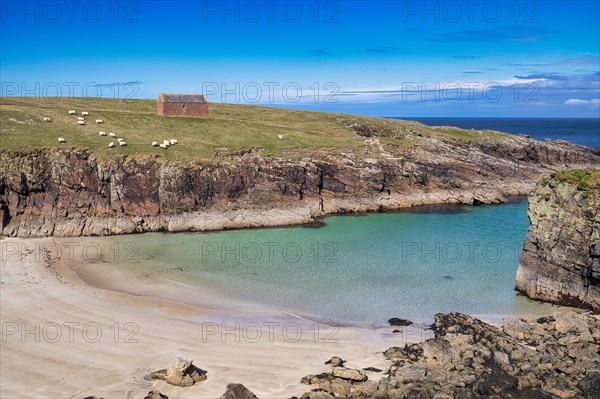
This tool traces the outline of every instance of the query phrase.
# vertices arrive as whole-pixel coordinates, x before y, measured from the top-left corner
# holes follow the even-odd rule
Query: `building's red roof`
[[[204,94],[173,94],[161,93],[159,96],[159,100],[166,103],[206,103],[208,102]]]

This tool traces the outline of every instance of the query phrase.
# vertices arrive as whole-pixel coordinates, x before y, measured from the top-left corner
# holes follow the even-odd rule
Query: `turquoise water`
[[[163,278],[193,287],[195,294],[188,301],[214,306],[269,306],[317,319],[342,323],[382,323],[394,316],[420,321],[431,320],[435,313],[455,310],[475,315],[502,315],[520,313],[538,313],[546,306],[517,295],[514,289],[514,278],[522,245],[528,226],[526,199],[520,199],[501,205],[424,207],[402,212],[369,214],[364,216],[338,216],[326,218],[321,228],[298,227],[227,231],[211,233],[156,233],[127,237],[139,243],[141,264],[150,272],[164,274]]]

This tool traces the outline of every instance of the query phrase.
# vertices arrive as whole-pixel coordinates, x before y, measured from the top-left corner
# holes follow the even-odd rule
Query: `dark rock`
[[[162,394],[160,391],[154,390],[153,391],[149,391],[147,395],[143,398],[146,399],[169,399],[167,395]]]
[[[554,317],[550,316],[543,316],[537,319],[537,323],[541,324],[545,324],[556,321],[555,320]]]
[[[498,368],[494,368],[490,374],[485,377],[479,384],[478,390],[482,394],[487,395],[491,395],[495,394],[500,395],[515,391],[518,385],[518,380],[516,377],[512,376]]]
[[[391,326],[399,326],[403,327],[412,325],[413,324],[411,321],[403,319],[397,318],[392,318],[388,320],[388,321]]]
[[[582,394],[585,399],[600,399],[600,374],[594,373],[582,379],[576,386],[582,391]]]
[[[330,365],[334,367],[341,367],[344,365],[345,361],[341,359],[341,358],[337,356],[333,356],[331,359],[325,362],[325,365]]]
[[[259,399],[251,391],[241,384],[231,383],[227,385],[225,393],[218,399]]]

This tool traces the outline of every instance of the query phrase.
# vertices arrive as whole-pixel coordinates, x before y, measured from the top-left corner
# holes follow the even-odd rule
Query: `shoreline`
[[[326,371],[325,361],[335,355],[347,359],[349,367],[369,366],[385,370],[388,364],[382,352],[392,346],[402,346],[406,343],[424,341],[434,334],[418,325],[399,334],[391,333],[397,327],[353,326],[338,326],[333,330],[325,324],[281,311],[263,308],[253,311],[242,309],[213,309],[163,298],[131,294],[88,285],[71,266],[79,263],[76,258],[55,260],[46,252],[39,261],[33,260],[31,252],[23,252],[19,260],[14,254],[2,260],[1,316],[3,325],[2,374],[2,397],[31,396],[52,398],[67,394],[75,398],[96,395],[107,397],[124,397],[133,389],[132,398],[142,398],[150,389],[157,389],[173,398],[219,397],[230,382],[242,383],[261,398],[288,397],[306,392],[311,388],[299,382],[302,377],[318,370]],[[166,367],[178,353],[193,359],[198,366],[209,372],[207,381],[186,389],[171,386],[161,381],[149,382],[143,380],[143,374]],[[59,244],[61,240],[50,238],[35,240],[10,238],[2,240],[2,245],[8,243],[28,246],[37,241]],[[32,364],[50,366],[36,368],[37,387],[31,390],[28,374]],[[504,315],[488,315],[490,324],[498,325]],[[108,286],[120,276],[107,275],[105,282]],[[382,377],[383,373],[368,372],[374,381]],[[94,329],[101,331],[101,339],[95,342]],[[56,330],[62,333],[60,339],[56,340]],[[528,318],[532,315],[511,315]]]

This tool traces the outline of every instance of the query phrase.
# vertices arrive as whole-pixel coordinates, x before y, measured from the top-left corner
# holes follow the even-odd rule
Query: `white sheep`
[[[76,113],[76,111],[74,110],[69,110],[68,113],[70,115],[75,115]]]
[[[285,135],[281,134],[279,134],[277,135],[278,139],[283,140],[285,139]]]
[[[178,143],[179,142],[175,139],[170,139],[169,141],[171,145],[174,145]]]
[[[52,122],[52,119],[48,117],[44,117],[43,120],[45,122]]]
[[[116,147],[115,146],[114,142],[110,142],[108,145],[109,149],[110,148]]]
[[[163,143],[166,147],[169,147],[170,145],[170,141],[168,140],[164,140]]]
[[[79,120],[77,122],[78,125],[85,125],[85,121]]]
[[[153,147],[155,147],[159,146],[159,143],[155,141],[153,141],[152,144]]]
[[[112,132],[111,133],[110,131],[109,136],[115,138],[116,136],[116,134]]]
[[[94,122],[97,124],[102,124],[103,122],[103,120],[102,119],[98,119]]]
[[[160,144],[160,146],[159,144],[160,148],[166,149],[168,147],[164,144]]]
[[[66,143],[66,139],[65,139],[61,137],[59,137],[58,140],[59,143]]]
[[[82,111],[82,116],[89,116],[89,112],[87,111]]]
[[[121,146],[127,146],[127,143],[124,141],[120,141],[119,144]]]
[[[100,131],[99,134],[101,136],[107,136],[106,132],[102,131]]]
[[[118,138],[117,140],[119,143],[124,141],[124,139],[122,138]]]
[[[82,117],[78,117],[77,120],[79,121],[83,121],[86,119]]]

